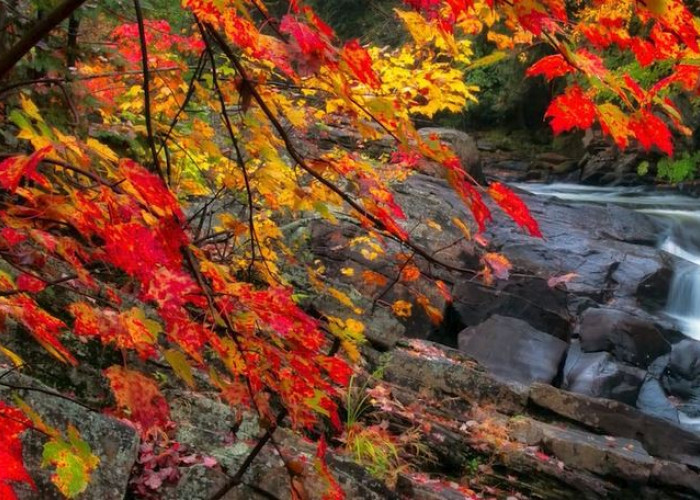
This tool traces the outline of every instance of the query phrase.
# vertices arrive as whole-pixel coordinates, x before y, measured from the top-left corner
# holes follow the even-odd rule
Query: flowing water
[[[700,200],[674,193],[662,193],[641,187],[620,187],[610,188],[557,183],[551,184],[523,184],[515,185],[532,194],[554,196],[567,201],[597,203],[611,203],[628,207],[660,218],[666,221],[666,230],[659,235],[659,248],[679,258],[675,268],[666,307],[666,313],[677,321],[679,328],[687,336],[700,341]]]

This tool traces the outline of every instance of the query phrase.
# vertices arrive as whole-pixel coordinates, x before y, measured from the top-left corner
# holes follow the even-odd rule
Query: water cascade
[[[670,235],[663,242],[660,248],[665,251],[678,257],[680,260],[675,267],[666,307],[666,312],[678,322],[681,329],[686,335],[700,341],[700,212],[672,211],[666,211],[666,215],[672,217],[674,225]]]
[[[668,222],[669,232],[661,238],[660,248],[678,258],[670,288],[666,306],[666,313],[676,321],[680,330],[689,337],[700,341],[700,219],[699,200],[677,194],[653,192],[643,187],[626,188],[622,187],[609,187],[605,188],[570,184],[519,184],[516,186],[534,194],[547,195],[574,202],[609,203],[625,206],[659,217]]]

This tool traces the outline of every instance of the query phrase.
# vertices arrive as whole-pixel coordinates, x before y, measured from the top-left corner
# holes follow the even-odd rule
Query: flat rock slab
[[[527,387],[520,384],[501,381],[480,369],[476,364],[450,358],[445,354],[450,349],[434,347],[428,342],[420,342],[424,349],[420,351],[401,349],[394,349],[384,367],[384,376],[386,380],[419,391],[426,388],[461,397],[468,401],[492,404],[495,408],[505,413],[510,414],[523,411],[527,403],[528,391]]]
[[[553,412],[558,415],[579,423],[586,427],[614,436],[639,440],[651,455],[700,468],[700,437],[667,421],[643,413],[637,409],[619,402],[586,396],[565,391],[543,384],[534,384],[530,390],[530,401],[535,405]]]
[[[91,450],[100,460],[98,467],[92,474],[87,489],[76,498],[84,500],[123,500],[131,470],[137,458],[139,442],[139,438],[134,429],[118,420],[96,412],[91,411],[73,402],[48,394],[30,390],[18,390],[17,394],[47,423],[64,433],[69,423],[77,428],[81,436],[89,445]],[[27,432],[23,437],[23,453],[26,467],[37,486],[37,490],[33,491],[22,483],[14,486],[20,500],[61,500],[65,498],[50,481],[53,470],[41,467],[41,459],[45,438],[34,432]],[[39,388],[43,390],[52,391],[37,380],[19,374],[9,374],[3,378],[3,382],[16,386]],[[0,387],[0,399],[12,404],[11,392],[4,387]]]
[[[475,359],[492,373],[506,380],[513,380],[525,384],[536,382],[552,383],[557,374],[564,355],[568,347],[567,343],[555,337],[534,328],[524,321],[516,318],[495,315],[477,326],[465,329],[459,335],[458,342],[460,351]]]
[[[655,460],[650,456],[639,442],[631,439],[603,436],[570,428],[563,428],[526,418],[518,418],[511,421],[511,435],[518,440],[531,445],[539,444],[545,452],[552,454],[571,468],[579,468],[604,477],[611,477],[635,483],[643,484],[648,482]]]

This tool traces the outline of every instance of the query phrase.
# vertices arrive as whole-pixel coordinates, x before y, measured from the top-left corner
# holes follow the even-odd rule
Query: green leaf
[[[637,167],[637,174],[640,176],[644,176],[648,173],[649,169],[649,162],[647,161],[641,161]]]
[[[467,66],[466,70],[469,71],[480,68],[492,65],[506,58],[509,55],[503,51],[495,51],[490,54],[486,56],[480,58],[474,61]]]
[[[184,353],[175,349],[168,349],[164,354],[166,361],[170,364],[176,375],[184,381],[191,388],[196,387],[191,368]]]
[[[45,444],[42,456],[42,466],[54,466],[56,471],[52,476],[51,480],[56,485],[60,492],[68,498],[74,498],[87,488],[92,471],[99,465],[99,458],[92,454],[89,446],[80,436],[76,428],[71,425],[68,429],[68,442],[59,436],[52,439]]]

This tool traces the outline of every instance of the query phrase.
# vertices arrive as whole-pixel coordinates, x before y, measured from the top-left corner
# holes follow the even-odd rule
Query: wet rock
[[[663,386],[667,393],[682,400],[683,404],[678,408],[692,418],[700,416],[700,342],[688,339],[673,346],[669,363],[661,379]]]
[[[700,342],[688,339],[674,345],[670,357],[669,363],[662,379],[664,386],[670,394],[683,398],[692,398],[700,394]]]
[[[48,424],[65,433],[69,424],[75,426],[92,451],[100,460],[98,467],[92,474],[87,488],[78,499],[122,500],[125,495],[130,472],[137,458],[139,438],[134,429],[116,419],[87,409],[68,400],[51,395],[52,390],[36,380],[26,376],[11,373],[3,376],[3,382],[17,386],[38,388],[50,392],[46,393],[29,390],[18,390],[18,395]],[[18,483],[15,487],[20,500],[61,500],[65,498],[49,480],[54,471],[41,466],[44,437],[37,432],[27,432],[23,437],[23,454],[26,467],[38,487],[36,491],[30,489],[23,483]],[[4,387],[0,387],[0,399],[12,404],[12,394]]]
[[[537,382],[551,383],[556,376],[567,348],[567,343],[534,328],[521,319],[495,315],[477,326],[468,328],[459,334],[459,349],[485,367],[492,373],[506,380],[512,380],[526,384]]]
[[[548,287],[545,280],[522,277],[511,277],[507,282],[501,283],[496,287],[486,287],[479,283],[468,281],[459,282],[454,286],[452,307],[457,314],[460,323],[463,327],[476,326],[495,314],[522,319],[538,330],[548,333],[567,342],[571,335],[572,323],[567,304],[567,295],[565,291]]]
[[[579,468],[606,477],[611,477],[634,483],[646,483],[650,476],[654,461],[639,442],[629,439],[602,436],[570,428],[558,427],[526,418],[511,419],[511,436],[530,445],[539,444],[545,452],[553,455],[570,467]]]
[[[593,352],[606,351],[610,353],[618,360],[642,367],[646,367],[656,358],[670,351],[670,346],[659,330],[652,323],[620,310],[608,308],[590,308],[583,313],[578,331],[581,341],[581,350],[588,353]]]
[[[506,223],[495,224],[487,229],[487,235],[491,237],[491,243],[509,258],[517,270],[545,278],[572,273],[578,275],[566,284],[566,289],[571,293],[590,297],[599,302],[605,302],[614,298],[619,299],[633,300],[642,281],[666,266],[655,247],[658,226],[651,218],[627,209],[610,205],[605,206],[571,205],[552,198],[538,197],[520,193],[540,227],[545,239],[531,238]]]
[[[645,376],[645,371],[616,362],[610,354],[602,352],[594,353],[583,352],[579,342],[572,342],[566,357],[561,387],[566,390],[594,397],[612,399],[632,405],[636,403],[640,389]]]
[[[620,185],[631,179],[638,179],[635,170],[640,160],[640,154],[636,152],[619,153],[616,148],[609,147],[592,153],[586,154],[579,163],[580,167],[580,182],[593,185]],[[628,174],[634,174],[633,177]]]
[[[635,439],[641,442],[646,450],[652,455],[696,467],[700,466],[700,436],[679,427],[667,421],[646,414],[632,407],[619,402],[586,396],[565,391],[543,384],[534,384],[530,391],[530,400],[533,404],[599,432],[615,436]]]
[[[676,424],[680,424],[678,409],[670,402],[659,380],[651,376],[647,376],[640,390],[636,405],[640,409],[649,414],[672,422]]]
[[[666,306],[668,296],[673,276],[673,270],[670,265],[666,265],[642,280],[639,285],[636,292],[636,296],[641,306],[648,310],[655,311],[663,310]]]
[[[403,349],[394,350],[385,362],[383,371],[385,379],[390,382],[405,386],[417,392],[425,389],[444,394],[462,397],[468,401],[477,401],[490,405],[506,413],[521,412],[527,403],[527,387],[514,382],[503,382],[485,372],[473,363],[468,362],[456,352],[457,359],[452,359],[450,351],[426,342],[422,342],[428,352]]]

